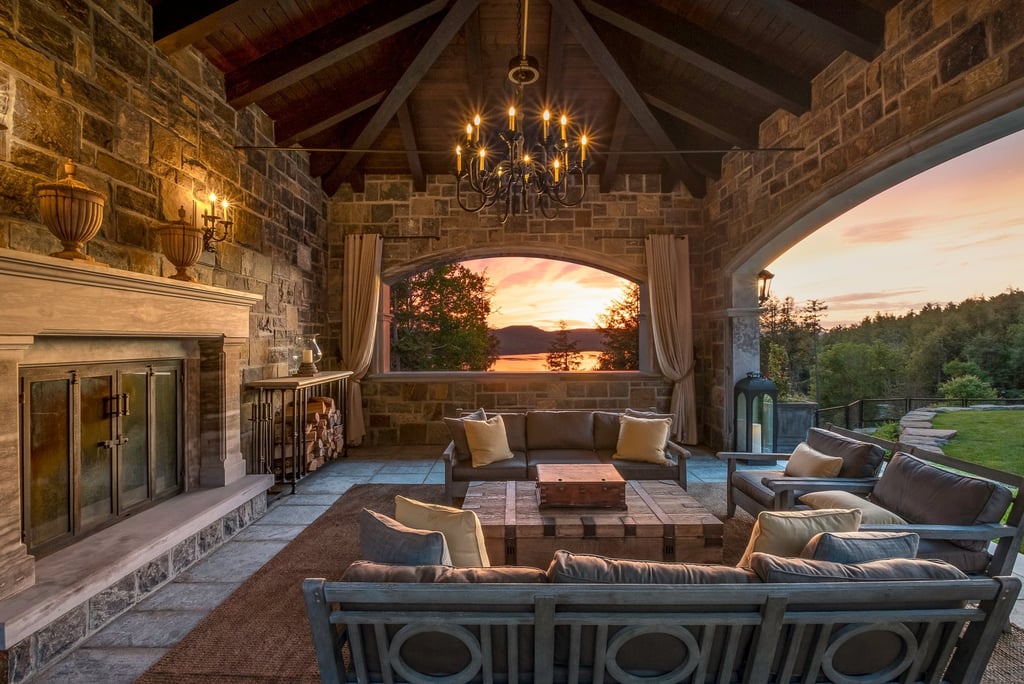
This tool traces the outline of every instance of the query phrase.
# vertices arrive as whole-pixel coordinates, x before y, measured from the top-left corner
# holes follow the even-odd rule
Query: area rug
[[[136,681],[145,684],[231,683],[246,682],[316,683],[320,681],[301,592],[302,579],[309,577],[339,578],[347,566],[358,557],[357,513],[365,507],[393,516],[395,494],[430,502],[445,503],[441,485],[356,485],[277,554]],[[1015,628],[1002,636],[984,679],[984,684],[1005,684],[1024,671],[1024,631]],[[735,517],[724,522],[723,562],[735,564],[745,547],[754,519],[739,509]],[[691,483],[688,492],[721,519],[726,511],[724,484]]]

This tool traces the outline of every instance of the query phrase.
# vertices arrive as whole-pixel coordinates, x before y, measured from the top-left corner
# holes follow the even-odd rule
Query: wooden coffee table
[[[676,483],[667,481],[626,481],[626,511],[603,508],[538,508],[537,482],[529,481],[505,482],[470,482],[462,508],[476,511],[482,525],[487,551],[492,565],[525,565],[546,569],[557,549],[631,559],[721,563],[723,524]]]

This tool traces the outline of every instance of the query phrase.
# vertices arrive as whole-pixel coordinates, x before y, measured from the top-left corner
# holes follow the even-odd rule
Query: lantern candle
[[[758,423],[752,423],[751,428],[751,453],[762,453],[762,426]]]
[[[313,350],[309,349],[302,349],[302,363],[313,363]]]

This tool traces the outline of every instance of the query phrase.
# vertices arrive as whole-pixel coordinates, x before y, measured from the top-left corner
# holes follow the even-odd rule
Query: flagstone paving
[[[348,458],[333,462],[298,483],[295,494],[282,497],[271,503],[264,516],[156,592],[151,597],[125,613],[64,658],[28,681],[37,684],[129,684],[145,671],[249,577],[356,483],[397,484],[443,484],[444,466],[432,448],[366,448],[351,449]],[[688,482],[724,482],[725,465],[709,453],[695,453],[688,463]],[[1014,624],[1024,625],[1024,599],[1019,599],[1012,617]],[[1015,573],[1024,576],[1024,563],[1019,556]]]

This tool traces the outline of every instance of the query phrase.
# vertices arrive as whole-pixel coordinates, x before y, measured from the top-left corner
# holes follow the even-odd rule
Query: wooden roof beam
[[[456,0],[451,8],[382,103],[366,126],[357,137],[352,147],[356,149],[366,149],[372,145],[444,49],[479,5],[482,0]],[[329,196],[333,196],[342,182],[348,177],[366,152],[348,152],[335,168],[322,179],[322,187]]]
[[[275,129],[278,136],[277,145],[288,146],[299,143],[343,122],[383,101],[386,94],[386,90],[381,90],[366,97],[323,119],[321,114],[316,116],[317,121],[312,121],[307,117],[279,122]]]
[[[729,44],[700,27],[676,15],[651,5],[641,5],[620,0],[583,0],[582,5],[587,12],[693,66],[758,98],[775,106],[797,114],[807,111],[810,105],[810,84],[773,66],[766,64],[763,59],[738,47]],[[677,41],[677,37],[685,37],[686,45]]]
[[[859,2],[849,2],[839,3],[831,2],[780,0],[761,0],[765,7],[806,32],[826,37],[846,50],[868,61],[872,60],[880,54],[884,46],[885,15]]]
[[[154,42],[165,54],[170,54],[203,39],[219,30],[223,24],[237,21],[275,4],[276,0],[213,0],[206,2],[184,2],[180,1],[165,2],[154,8],[153,15]]]
[[[630,112],[620,98],[618,105],[615,121],[605,165],[600,178],[600,192],[604,193],[611,192],[618,169],[620,154],[623,148],[626,131],[630,120]]]
[[[424,4],[416,0],[378,0],[332,22],[291,43],[250,62],[226,75],[225,84],[228,101],[233,107],[241,107],[266,98],[324,69],[441,11],[446,4],[446,0],[437,0]]]
[[[414,191],[425,192],[426,188],[425,174],[419,155],[417,143],[407,101],[403,101],[399,107],[397,114],[401,135],[414,185]]]
[[[564,42],[565,27],[564,22],[560,14],[556,12],[551,12],[549,26],[548,49],[548,63],[547,68],[544,72],[545,76],[546,93],[545,106],[549,107],[554,106],[556,97],[560,95],[562,90],[564,67]]]
[[[484,105],[484,76],[479,11],[477,10],[471,14],[464,27],[464,34],[466,43],[468,79],[474,112],[482,109]]]
[[[565,24],[572,32],[630,112],[645,134],[657,148],[670,150],[673,146],[672,141],[643,100],[636,88],[591,25],[589,21],[573,0],[550,0],[552,6],[561,16]],[[696,171],[679,155],[670,154],[663,157],[694,197],[703,197],[706,193],[706,179]]]
[[[688,99],[685,104],[675,101],[671,102],[661,96],[648,92],[642,92],[642,98],[651,106],[681,121],[697,128],[732,146],[747,148],[754,147],[758,144],[756,130],[753,136],[748,134],[720,121],[720,115],[716,116],[713,111],[709,109],[698,112],[693,102]]]

